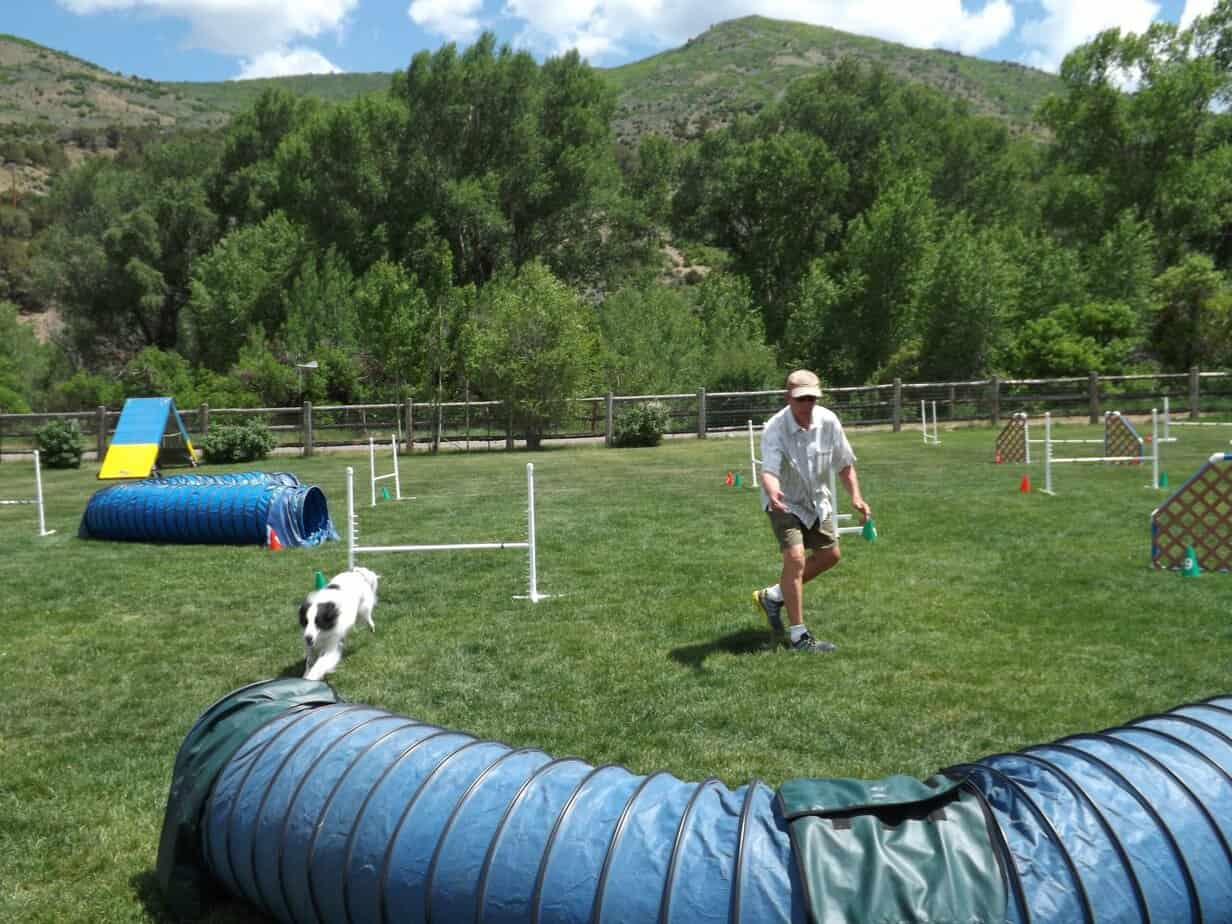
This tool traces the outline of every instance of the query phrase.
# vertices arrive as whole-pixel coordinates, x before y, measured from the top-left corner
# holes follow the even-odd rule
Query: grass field
[[[344,466],[356,467],[363,543],[519,540],[525,536],[525,461],[536,464],[540,589],[556,596],[537,605],[511,598],[526,589],[526,554],[515,551],[372,556],[365,562],[383,575],[375,635],[357,631],[333,683],[343,697],[504,742],[696,780],[715,775],[734,787],[756,776],[775,786],[790,777],[917,774],[1232,690],[1231,574],[1187,578],[1149,568],[1149,514],[1165,493],[1148,489],[1150,466],[1071,465],[1054,469],[1055,497],[1017,491],[1025,466],[992,464],[992,429],[943,430],[941,446],[924,447],[918,432],[851,434],[881,538],[874,544],[846,538],[842,565],[807,589],[810,627],[840,647],[832,656],[796,655],[772,646],[750,603],[750,591],[777,578],[777,550],[753,490],[723,487],[726,470],[747,471],[747,444],[738,439],[678,440],[645,450],[576,449],[403,458],[404,501],[367,506],[366,453],[274,459],[253,468],[290,471],[323,488],[339,525],[345,515]],[[75,533],[98,467],[44,473],[50,537],[38,538],[31,507],[0,507],[0,577],[9,589],[0,654],[0,922],[157,921],[164,916],[152,869],[174,756],[193,721],[215,699],[256,679],[300,673],[302,650],[294,614],[316,571],[345,568],[344,544],[274,553],[259,548],[155,545],[79,540]],[[1186,431],[1164,449],[1164,468],[1176,488],[1225,438]],[[32,495],[29,463],[0,464],[0,499]],[[257,920],[238,904],[214,913],[216,923]],[[1069,425],[1056,436],[1099,436],[1099,429]]]

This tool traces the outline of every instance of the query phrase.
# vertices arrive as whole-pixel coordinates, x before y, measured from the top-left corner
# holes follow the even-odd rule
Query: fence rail
[[[888,384],[826,388],[824,402],[850,427],[888,426],[894,430],[921,425],[920,403],[936,404],[936,418],[951,423],[990,422],[993,426],[1017,411],[1088,417],[1095,424],[1107,409],[1129,414],[1148,414],[1167,397],[1172,415],[1198,421],[1202,415],[1232,419],[1232,372],[1193,369],[1186,373],[1025,379],[992,378],[978,381],[905,383],[897,379]],[[392,433],[404,452],[442,449],[512,449],[522,439],[507,401],[416,402],[409,400],[398,403],[251,408],[180,408],[191,437],[198,443],[213,427],[259,419],[275,434],[279,448],[311,456],[318,448],[365,445],[370,437],[387,440]],[[738,392],[698,392],[661,395],[608,395],[574,398],[544,440],[602,439],[610,446],[623,409],[644,401],[659,401],[668,411],[668,434],[699,436],[744,430],[748,420],[761,421],[782,407],[782,389]],[[0,455],[33,451],[38,429],[51,420],[74,419],[92,442],[97,459],[103,456],[121,410],[100,407],[76,412],[0,414]]]

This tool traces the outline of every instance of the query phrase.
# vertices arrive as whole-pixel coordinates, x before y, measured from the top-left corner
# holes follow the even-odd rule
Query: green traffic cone
[[[1169,483],[1168,482],[1168,477],[1166,471],[1160,471],[1158,488],[1167,488]]]
[[[382,496],[384,500],[390,500],[390,495],[387,487],[382,487]]]
[[[1182,563],[1181,574],[1186,577],[1198,577],[1201,573],[1194,548],[1190,545],[1186,547],[1185,556]]]
[[[319,590],[327,586],[327,580],[323,572],[318,569],[315,573],[315,589]]]
[[[737,472],[734,476],[734,485],[737,489],[742,487],[742,476]]]
[[[862,537],[869,542],[874,542],[877,538],[877,534],[873,519],[869,517],[864,522],[862,530]]]

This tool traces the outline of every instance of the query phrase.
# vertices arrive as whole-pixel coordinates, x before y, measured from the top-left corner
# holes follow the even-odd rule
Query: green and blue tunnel
[[[948,768],[927,780],[899,776],[877,781],[806,779],[788,781],[777,791],[756,780],[734,790],[714,779],[689,783],[662,771],[646,775],[484,740],[363,705],[343,703],[328,684],[284,678],[243,687],[211,706],[192,727],[177,756],[158,858],[158,879],[174,912],[194,916],[221,894],[245,899],[281,922],[757,922],[916,922],[922,924],[1232,923],[1232,697],[1218,697],[1112,728]]]

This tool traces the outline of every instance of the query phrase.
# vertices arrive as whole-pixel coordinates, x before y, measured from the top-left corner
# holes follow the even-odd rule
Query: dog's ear
[[[339,609],[336,603],[332,601],[328,601],[318,605],[316,613],[316,624],[319,630],[328,630],[334,628],[340,614]]]
[[[300,605],[298,617],[301,627],[306,627],[307,623],[307,614],[311,603],[307,599]]]

